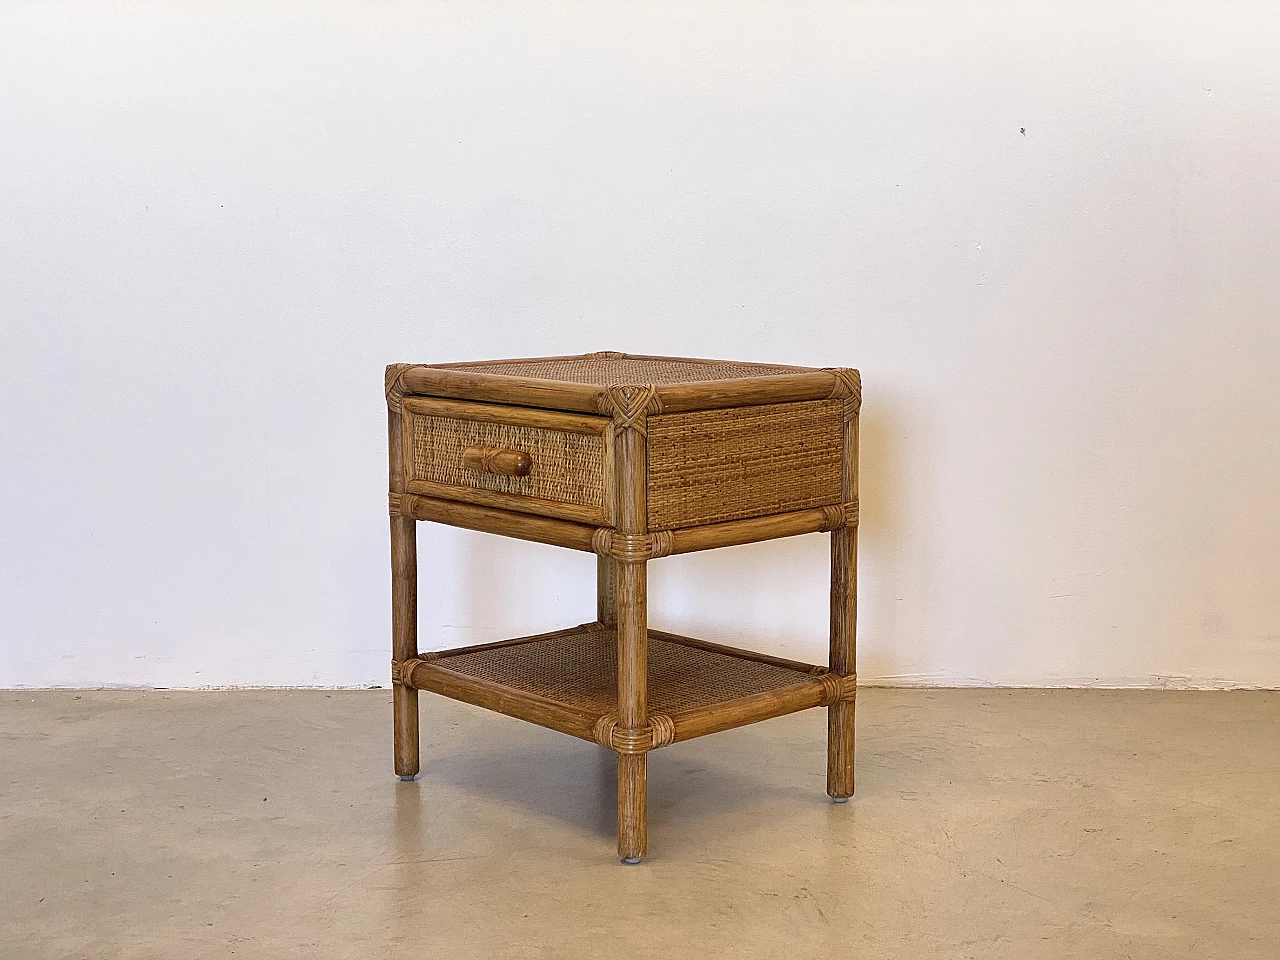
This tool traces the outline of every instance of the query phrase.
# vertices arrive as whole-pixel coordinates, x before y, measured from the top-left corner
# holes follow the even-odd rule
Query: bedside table
[[[604,353],[577,356],[429,365],[392,364],[386,372],[389,431],[395,772],[406,780],[419,773],[417,690],[427,690],[595,742],[618,754],[618,854],[625,862],[636,863],[646,854],[647,753],[670,744],[812,707],[828,707],[827,794],[841,802],[854,792],[854,735],[858,413],[862,394],[858,371]],[[646,564],[663,556],[814,532],[831,532],[830,656],[828,666],[809,665],[647,628]],[[416,521],[432,521],[598,554],[595,621],[552,633],[431,653],[417,651]]]

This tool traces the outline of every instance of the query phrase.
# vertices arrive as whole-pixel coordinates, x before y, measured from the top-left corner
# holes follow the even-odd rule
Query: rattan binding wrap
[[[605,503],[605,440],[601,437],[522,425],[482,422],[408,412],[411,445],[410,480],[421,480],[519,495],[553,501],[599,507]],[[461,456],[464,449],[476,444],[522,451],[530,455],[533,465],[532,473],[522,477],[481,472],[462,467]]]
[[[673,529],[840,503],[844,417],[843,399],[658,415],[648,418],[648,521],[651,529]]]
[[[456,369],[471,372],[574,382],[605,387],[635,384],[672,384],[746,378],[794,373],[796,368],[761,364],[673,359],[656,359],[603,355],[581,357],[465,364],[439,364],[438,369]]]
[[[605,716],[615,714],[617,707],[617,644],[615,631],[593,623],[528,641],[438,657],[434,662],[447,669],[545,698],[584,712]],[[651,714],[673,715],[813,681],[810,673],[668,641],[650,632],[648,643],[648,707]]]

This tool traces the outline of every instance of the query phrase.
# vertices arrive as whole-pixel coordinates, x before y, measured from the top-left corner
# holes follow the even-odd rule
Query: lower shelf
[[[590,740],[596,740],[597,723],[617,713],[617,632],[596,622],[551,633],[431,654],[397,666],[396,679],[401,683],[470,703]],[[651,721],[664,716],[672,725],[674,742],[853,697],[853,679],[833,676],[826,669],[651,630],[648,635],[647,705]]]

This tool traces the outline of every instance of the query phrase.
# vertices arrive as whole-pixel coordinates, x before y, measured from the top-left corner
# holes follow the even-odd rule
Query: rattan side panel
[[[844,418],[843,400],[825,400],[650,416],[648,421],[649,529],[675,529],[840,503]]]
[[[603,715],[617,710],[617,632],[594,623],[512,645],[503,645],[445,656],[432,661],[445,669],[550,699],[579,711]],[[650,633],[648,641],[648,713],[678,714],[813,681],[809,673],[669,641]]]
[[[407,412],[410,444],[409,479],[593,508],[606,516],[606,437],[523,425],[477,421]],[[462,452],[472,444],[526,451],[534,461],[531,473],[523,477],[492,474],[462,467]]]

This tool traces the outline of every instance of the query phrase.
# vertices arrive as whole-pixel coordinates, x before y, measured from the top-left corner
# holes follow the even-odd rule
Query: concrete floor
[[[621,866],[614,856],[614,762],[599,747],[423,694],[423,776],[405,784],[390,775],[389,692],[0,692],[0,956],[7,958],[542,958],[1082,958],[1234,960],[1280,957],[1280,694],[869,690],[859,695],[858,797],[840,807],[823,795],[825,717],[821,709],[663,749],[650,763],[650,858],[638,868]]]

